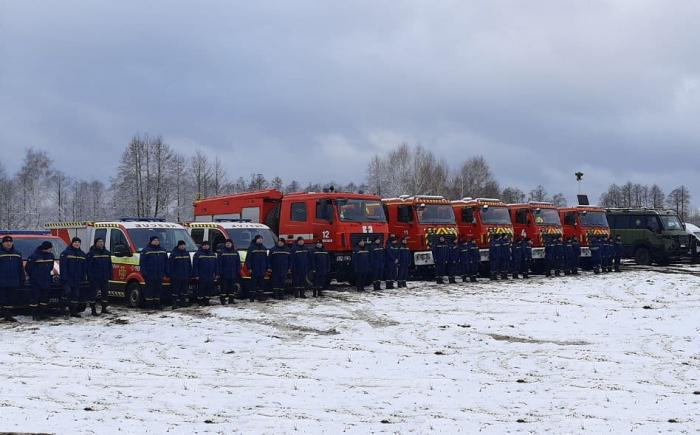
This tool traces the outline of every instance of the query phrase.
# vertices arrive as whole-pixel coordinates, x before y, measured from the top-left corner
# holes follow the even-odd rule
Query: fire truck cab
[[[575,237],[579,242],[581,246],[581,257],[591,257],[589,242],[589,237],[609,237],[610,233],[610,229],[607,221],[605,209],[593,206],[578,205],[580,206],[559,209],[559,213],[563,229],[563,234],[565,238]]]
[[[431,248],[432,244],[438,237],[443,236],[449,241],[457,238],[457,228],[454,213],[450,201],[441,196],[411,196],[406,195],[396,198],[388,198],[382,200],[389,227],[389,233],[400,239],[408,235],[408,246],[413,255],[413,262],[412,266],[416,269],[421,268],[433,267],[434,263]]]
[[[456,218],[460,237],[465,238],[473,238],[480,250],[481,260],[483,262],[489,261],[489,247],[491,234],[504,234],[513,237],[513,227],[508,209],[505,203],[498,199],[488,198],[472,198],[468,197],[460,200],[452,201],[452,205]]]
[[[526,237],[530,238],[533,246],[532,255],[534,260],[544,260],[545,253],[544,251],[545,241],[551,238],[555,238],[563,235],[562,226],[557,208],[551,202],[527,202],[529,203],[511,204],[508,205],[513,223],[514,233],[516,237]]]
[[[308,192],[284,194],[275,189],[222,196],[194,201],[194,215],[196,221],[213,221],[217,219],[247,219],[252,222],[266,224],[279,238],[290,239],[303,238],[308,245],[322,239],[332,259],[331,276],[339,281],[347,281],[352,279],[351,264],[353,248],[360,239],[369,239],[378,237],[385,241],[389,232],[381,201],[378,196],[361,193],[349,193],[337,192],[331,189],[323,192]]]
[[[143,304],[143,286],[145,282],[140,272],[139,262],[141,250],[148,244],[151,236],[158,236],[162,246],[168,253],[175,248],[179,240],[185,241],[187,250],[192,255],[198,249],[184,226],[174,223],[165,222],[161,219],[133,218],[123,218],[118,221],[92,222],[68,222],[46,224],[52,234],[58,236],[69,244],[72,237],[79,237],[83,242],[82,249],[87,253],[96,238],[104,238],[106,248],[111,251],[113,267],[113,278],[109,282],[109,293],[111,297],[126,298],[129,307],[137,307]],[[164,285],[170,285],[166,277]]]

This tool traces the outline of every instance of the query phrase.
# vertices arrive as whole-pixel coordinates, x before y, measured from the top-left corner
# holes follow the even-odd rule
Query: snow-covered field
[[[72,433],[276,433],[285,432],[368,433],[485,432],[698,433],[700,422],[700,277],[689,274],[673,274],[638,270],[617,274],[567,278],[439,286],[429,283],[410,283],[410,288],[377,293],[331,292],[321,300],[287,300],[150,313],[116,308],[113,316],[35,324],[23,317],[18,324],[0,324],[0,431]]]

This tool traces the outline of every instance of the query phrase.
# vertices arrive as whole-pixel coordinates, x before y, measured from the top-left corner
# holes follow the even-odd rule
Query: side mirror
[[[114,255],[118,257],[130,257],[133,255],[129,247],[125,245],[121,244],[120,245],[116,245],[114,248]]]

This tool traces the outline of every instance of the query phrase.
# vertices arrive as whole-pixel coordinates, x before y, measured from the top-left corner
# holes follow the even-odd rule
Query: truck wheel
[[[635,256],[634,254],[636,264],[641,265],[650,265],[651,261],[650,253],[648,249],[644,247],[639,247],[635,252]]]
[[[139,308],[142,304],[143,298],[143,294],[141,286],[138,282],[132,282],[127,285],[126,289],[127,305],[132,308]]]

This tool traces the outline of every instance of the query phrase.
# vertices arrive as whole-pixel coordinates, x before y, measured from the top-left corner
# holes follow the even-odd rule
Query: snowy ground
[[[113,316],[36,324],[23,317],[18,324],[0,324],[0,431],[71,433],[272,433],[289,432],[366,433],[487,432],[698,433],[700,418],[700,277],[692,274],[638,270],[617,274],[582,277],[443,286],[412,282],[409,288],[378,293],[331,292],[324,300],[291,300],[196,309],[155,314],[118,308]],[[685,265],[682,270],[700,274],[700,268]]]

